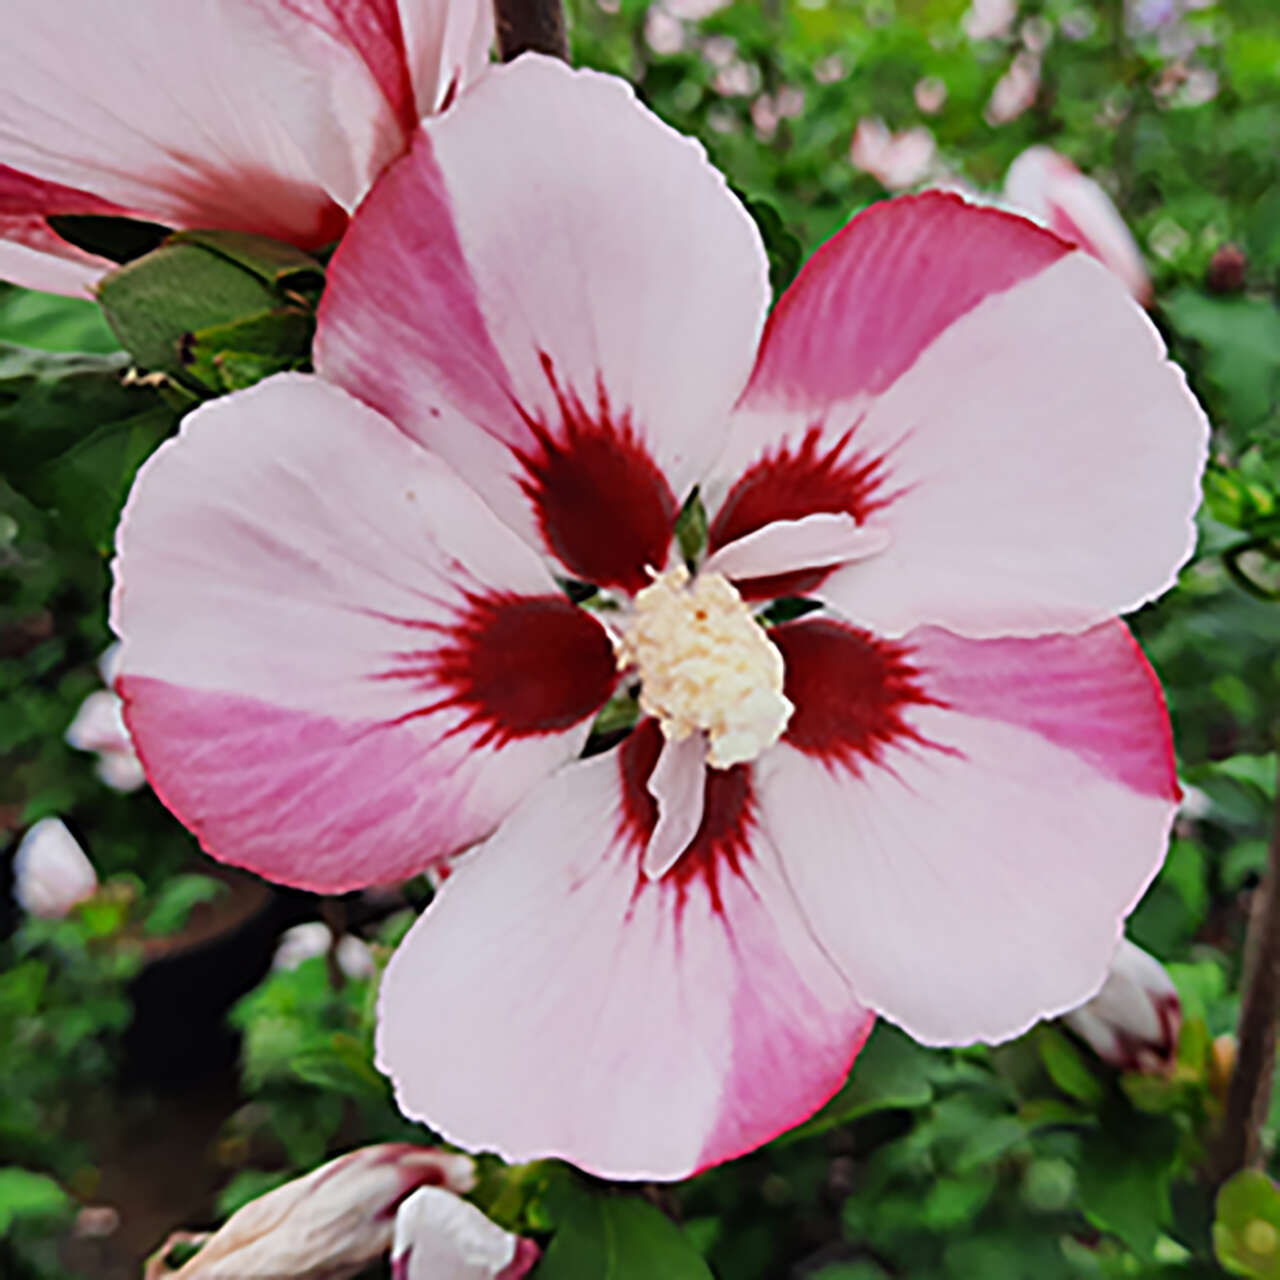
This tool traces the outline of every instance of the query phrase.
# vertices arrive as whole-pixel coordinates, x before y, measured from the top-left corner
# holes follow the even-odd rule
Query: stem
[[[495,0],[495,13],[500,54],[503,61],[510,61],[523,52],[530,51],[547,54],[568,62],[568,45],[562,0]]]
[[[1277,1016],[1280,1012],[1280,779],[1278,775],[1275,821],[1264,880],[1254,892],[1245,944],[1245,981],[1237,1032],[1237,1057],[1229,1088],[1222,1131],[1214,1162],[1215,1181],[1222,1182],[1239,1169],[1261,1166],[1263,1156],[1261,1134],[1269,1108],[1275,1065]]]

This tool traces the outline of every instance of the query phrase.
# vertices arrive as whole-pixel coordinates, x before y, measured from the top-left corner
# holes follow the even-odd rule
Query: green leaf
[[[6,1234],[15,1222],[21,1219],[57,1217],[68,1211],[71,1205],[70,1199],[56,1181],[46,1175],[14,1166],[0,1167],[0,1236]]]
[[[933,1097],[931,1074],[936,1065],[935,1055],[913,1041],[895,1027],[881,1022],[875,1029],[868,1043],[856,1060],[844,1086],[826,1105],[807,1121],[775,1140],[779,1145],[818,1134],[876,1111],[907,1108],[914,1109],[927,1105]]]
[[[1069,1039],[1055,1027],[1044,1024],[1037,1033],[1036,1046],[1041,1060],[1054,1084],[1070,1097],[1091,1107],[1097,1107],[1105,1095],[1105,1087],[1086,1061],[1083,1055]]]
[[[123,354],[105,356],[49,353],[0,343],[0,467],[9,483],[36,505],[59,512],[68,528],[96,543],[105,544],[138,465],[175,426],[178,414],[153,388],[127,383],[123,377],[129,361]]]
[[[1265,1280],[1280,1280],[1280,1188],[1260,1170],[1244,1170],[1237,1173],[1223,1185],[1217,1196],[1215,1219],[1212,1230],[1214,1250],[1221,1265],[1233,1274]]]
[[[1078,1173],[1081,1206],[1087,1218],[1099,1229],[1113,1233],[1140,1257],[1149,1258],[1171,1218],[1169,1190],[1178,1138],[1176,1124],[1163,1118],[1139,1116],[1114,1110],[1097,1130],[1090,1131],[1084,1136]]]
[[[0,284],[0,341],[48,351],[107,354],[119,350],[119,345],[96,304],[90,300],[35,292]]]
[[[542,1197],[542,1206],[554,1227],[554,1235],[537,1272],[539,1280],[681,1280],[713,1280],[706,1263],[680,1229],[652,1205],[634,1195],[592,1187],[562,1170],[554,1169]]]
[[[207,248],[273,286],[314,287],[322,283],[324,268],[317,259],[290,244],[245,232],[226,230],[191,230],[176,233],[169,238],[169,244],[191,244]]]
[[[199,236],[173,237],[160,248],[110,274],[99,285],[98,298],[111,328],[141,367],[165,374],[189,386],[216,393],[225,390],[216,358],[224,351],[238,353],[242,366],[246,355],[270,356],[268,371],[295,366],[307,360],[314,318],[308,298],[281,293],[274,285],[277,274],[292,275],[280,262],[265,265],[251,258],[251,266],[244,265],[242,252],[229,257],[222,247],[209,247],[210,232]],[[279,251],[291,261],[296,261],[296,251]]]
[[[1274,412],[1280,399],[1280,311],[1271,301],[1249,297],[1210,297],[1196,290],[1182,289],[1173,294],[1164,305],[1164,311],[1180,334],[1195,341],[1203,351],[1205,372],[1233,426],[1245,430],[1260,425]]]
[[[177,876],[166,881],[157,894],[143,925],[143,932],[149,936],[167,935],[179,932],[186,924],[192,910],[198,905],[210,902],[228,891],[225,882],[203,875],[192,873]]]

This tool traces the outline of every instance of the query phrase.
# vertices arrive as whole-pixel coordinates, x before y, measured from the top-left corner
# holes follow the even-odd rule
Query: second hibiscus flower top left
[[[0,43],[0,278],[34,288],[79,295],[111,264],[68,243],[49,225],[51,216],[123,215],[179,228],[229,229],[258,233],[311,249],[337,239],[353,209],[382,168],[404,149],[419,119],[444,107],[484,68],[493,36],[492,6],[484,0],[191,0],[181,5],[155,0],[105,6],[97,0],[8,0],[6,41]]]

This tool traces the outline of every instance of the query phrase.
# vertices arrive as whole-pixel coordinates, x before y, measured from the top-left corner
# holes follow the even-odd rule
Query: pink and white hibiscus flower
[[[766,1142],[832,1095],[880,1012],[930,1044],[1006,1038],[1098,989],[1129,911],[1160,864],[1178,793],[1159,685],[1117,615],[1168,588],[1190,548],[1207,424],[1149,321],[1097,262],[1031,222],[936,192],[871,206],[818,252],[767,319],[767,260],[756,228],[697,146],[655,120],[620,81],[531,56],[491,73],[380,179],[334,257],[319,318],[316,377],[284,375],[199,409],[143,468],[121,524],[113,622],[122,639],[125,713],[154,788],[215,856],[289,883],[333,891],[409,875],[474,843],[394,957],[382,984],[379,1056],[405,1108],[463,1145],[519,1159],[556,1154],[611,1177],[678,1177]],[[636,692],[640,722],[615,748],[579,758],[605,701]],[[688,566],[672,540],[677,513],[696,484],[710,516],[706,552]],[[757,610],[776,598],[804,597],[822,609],[766,628]],[[557,580],[599,587],[580,608]]]
[[[53,292],[81,293],[113,264],[71,246],[46,221],[52,215],[118,215],[174,226],[242,230],[313,248],[334,241],[379,170],[405,148],[421,116],[437,111],[484,67],[492,37],[491,0],[148,0],[109,5],[97,0],[8,0],[0,52],[0,278]]]
[[[1081,172],[1070,160],[1045,146],[1033,146],[1022,152],[1009,167],[1004,184],[1004,199],[1012,206],[1093,255],[1123,280],[1135,298],[1145,306],[1151,301],[1151,283],[1140,250],[1114,203],[1098,183]]]

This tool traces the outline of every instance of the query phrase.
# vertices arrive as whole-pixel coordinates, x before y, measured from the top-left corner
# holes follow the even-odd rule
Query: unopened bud
[[[31,915],[55,919],[62,918],[78,903],[92,897],[98,887],[98,880],[93,867],[80,845],[62,821],[56,818],[45,818],[34,824],[20,842],[14,861],[14,896],[19,905]]]
[[[1063,1021],[1105,1061],[1122,1070],[1166,1075],[1172,1068],[1181,1024],[1181,1008],[1177,992],[1163,966],[1146,952],[1124,938],[1115,954],[1109,975],[1098,993],[1084,1005],[1064,1016]]]
[[[1234,244],[1224,244],[1215,251],[1209,266],[1206,279],[1207,288],[1212,292],[1222,294],[1239,292],[1244,288],[1247,268],[1247,260],[1242,250]]]
[[[236,1212],[185,1265],[170,1275],[175,1280],[343,1280],[355,1275],[391,1247],[396,1212],[408,1196],[424,1185],[449,1189],[441,1194],[467,1191],[474,1185],[474,1163],[468,1156],[391,1142],[355,1150],[256,1199]]]
[[[183,231],[168,237],[160,246],[112,272],[99,284],[96,296],[117,338],[143,370],[160,373],[197,392],[221,393],[247,386],[274,372],[294,368],[308,357],[314,326],[314,297],[321,281],[321,265],[297,249],[260,237],[229,231]]]
[[[490,1220],[477,1207],[440,1188],[426,1187],[407,1198],[397,1214],[392,1259],[392,1280],[521,1280],[536,1263],[540,1252],[534,1242],[510,1233]]]

